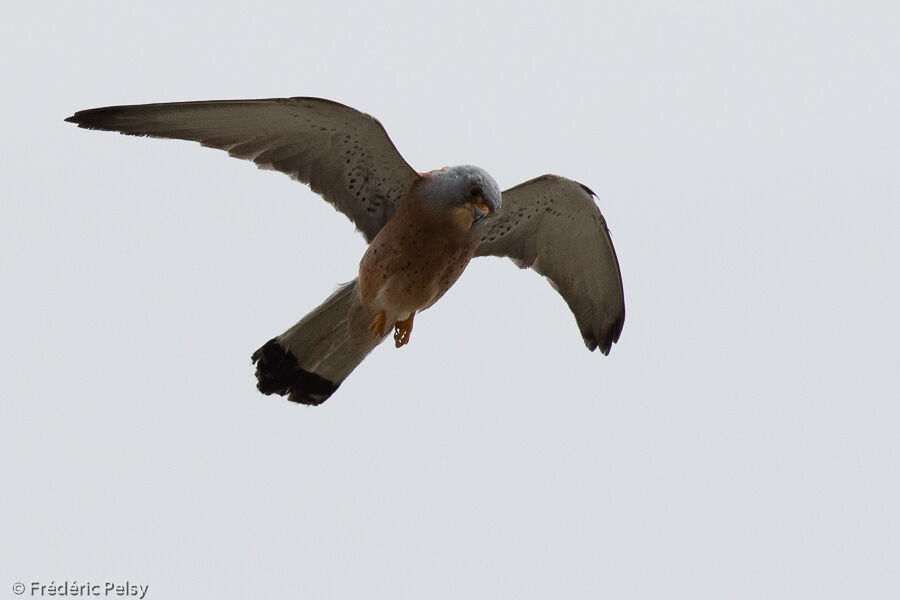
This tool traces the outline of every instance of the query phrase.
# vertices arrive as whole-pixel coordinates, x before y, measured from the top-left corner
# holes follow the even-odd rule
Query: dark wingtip
[[[76,112],[71,116],[65,119],[66,122],[74,123],[81,128],[106,131],[119,131],[123,133],[130,133],[123,130],[122,124],[119,118],[122,116],[124,107],[116,106],[105,107],[81,110]],[[140,133],[131,132],[132,135]]]
[[[618,342],[620,336],[624,325],[624,314],[602,331],[596,332],[590,329],[583,329],[581,333],[585,344],[588,350],[592,352],[599,348],[603,355],[608,356],[614,343]]]
[[[608,342],[600,343],[597,338],[590,334],[583,334],[583,340],[587,349],[591,352],[593,352],[599,348],[603,355],[608,355],[612,344]]]
[[[598,347],[604,356],[608,356],[611,350],[612,344],[612,342],[605,342],[602,344],[598,345]]]
[[[251,356],[252,362],[256,364],[257,387],[260,392],[267,395],[275,394],[287,396],[289,401],[301,404],[316,406],[326,401],[338,388],[340,384],[336,384],[316,374],[299,367],[296,357],[289,351],[284,349],[274,337]]]
[[[92,126],[91,122],[96,120],[96,116],[103,113],[106,109],[100,108],[102,109],[88,109],[77,111],[71,116],[65,119],[65,122],[72,123],[84,128],[88,128]]]

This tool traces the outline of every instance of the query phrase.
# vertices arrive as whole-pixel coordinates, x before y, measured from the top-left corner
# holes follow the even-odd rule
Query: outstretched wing
[[[546,277],[554,288],[561,294],[574,314],[586,346],[592,351],[598,347],[607,355],[612,344],[618,340],[625,318],[624,295],[617,257],[604,219],[593,199],[593,192],[577,182],[553,175],[544,175],[502,192],[502,208],[496,216],[485,220],[486,229],[475,255],[509,257],[521,268],[531,268]]]
[[[280,171],[304,183],[351,219],[367,240],[371,241],[393,213],[397,205],[419,176],[401,156],[380,123],[373,117],[333,101],[313,98],[207,101],[118,106],[79,111],[66,120],[83,128],[116,131],[124,134],[190,140],[228,152],[232,156],[253,161],[261,168]]]

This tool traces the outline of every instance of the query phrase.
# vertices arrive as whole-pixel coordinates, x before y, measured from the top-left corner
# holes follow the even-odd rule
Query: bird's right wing
[[[108,107],[79,111],[66,120],[83,128],[116,131],[124,134],[189,140],[226,151],[232,156],[253,161],[261,168],[278,170],[304,183],[349,217],[369,243],[392,215],[397,205],[419,176],[402,157],[379,122],[367,114],[329,100],[299,97],[280,99],[207,101],[167,103]]]
[[[545,276],[567,303],[573,313],[586,345],[591,352],[598,347],[607,355],[612,344],[618,340],[625,318],[624,294],[618,262],[606,223],[595,202],[591,191],[577,182],[553,175],[544,175],[502,192],[502,210],[494,217],[485,219],[485,228],[476,256],[490,255],[511,258],[520,268],[530,268]]]

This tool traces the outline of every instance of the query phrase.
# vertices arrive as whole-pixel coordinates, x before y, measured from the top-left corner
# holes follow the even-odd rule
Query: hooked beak
[[[479,202],[472,204],[473,214],[474,223],[476,223],[491,213],[490,207],[482,200],[477,201]]]

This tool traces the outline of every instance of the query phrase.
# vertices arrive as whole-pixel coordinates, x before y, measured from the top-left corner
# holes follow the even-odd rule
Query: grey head
[[[425,190],[430,197],[450,208],[466,206],[472,206],[475,212],[475,222],[479,221],[482,217],[495,215],[500,209],[502,204],[501,192],[497,183],[485,170],[479,167],[470,165],[462,165],[442,169],[428,173],[423,183]]]

